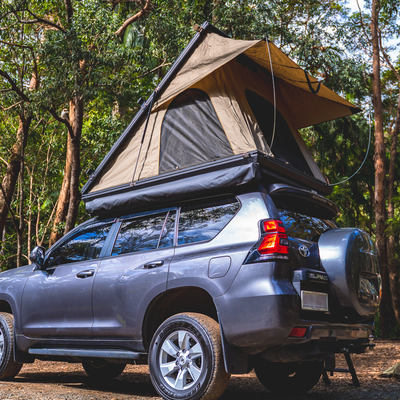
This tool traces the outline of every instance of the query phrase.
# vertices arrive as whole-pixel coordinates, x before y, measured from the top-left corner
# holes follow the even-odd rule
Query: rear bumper
[[[312,324],[307,327],[307,332],[303,338],[293,338],[289,337],[284,340],[280,346],[262,351],[261,356],[265,359],[271,362],[286,362],[309,361],[325,358],[329,354],[341,353],[346,354],[361,354],[374,345],[370,343],[370,337],[373,332],[372,326],[368,325],[352,325],[334,324],[326,325]]]
[[[308,351],[313,358],[317,354],[324,354],[346,352],[363,352],[369,342],[369,338],[373,333],[373,324],[349,324],[304,320],[300,319],[300,297],[293,286],[285,276],[280,279],[275,278],[283,267],[277,263],[258,263],[243,265],[230,289],[223,295],[214,299],[226,339],[230,345],[247,354],[269,354],[281,352],[281,348],[290,349],[292,353],[299,353],[294,357],[305,359]],[[304,337],[298,338],[288,337],[293,327],[307,328]],[[291,356],[285,356],[288,360]]]

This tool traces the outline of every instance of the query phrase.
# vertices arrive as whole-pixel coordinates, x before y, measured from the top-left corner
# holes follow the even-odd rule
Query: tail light
[[[299,327],[294,327],[291,331],[289,335],[289,337],[302,338],[306,336],[306,334],[307,328]]]
[[[249,263],[272,260],[289,260],[289,241],[283,224],[281,220],[268,219],[260,222],[260,226],[261,236],[260,240],[253,248],[250,252],[248,257],[245,263]]]

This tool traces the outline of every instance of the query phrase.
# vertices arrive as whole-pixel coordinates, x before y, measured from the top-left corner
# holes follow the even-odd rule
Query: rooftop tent
[[[101,214],[117,209],[139,208],[144,204],[172,201],[174,197],[190,196],[228,187],[238,186],[261,178],[261,174],[274,175],[324,194],[330,190],[297,129],[359,112],[354,106],[309,76],[274,45],[265,41],[246,41],[230,39],[211,25],[205,23],[136,116],[84,187],[82,192],[88,213]]]

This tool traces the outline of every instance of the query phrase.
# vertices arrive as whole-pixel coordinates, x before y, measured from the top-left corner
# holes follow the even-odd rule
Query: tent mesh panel
[[[198,89],[188,89],[176,97],[170,105],[165,115],[161,130],[160,157],[159,174],[231,156],[234,154],[223,129],[210,99],[206,93]]]

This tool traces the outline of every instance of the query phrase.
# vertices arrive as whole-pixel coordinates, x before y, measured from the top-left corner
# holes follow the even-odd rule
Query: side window
[[[98,223],[87,228],[82,231],[78,232],[71,238],[67,242],[62,244],[51,252],[46,261],[46,266],[51,266],[76,262],[95,259],[99,258],[102,249],[112,224],[113,223],[104,224]]]
[[[178,245],[210,240],[214,238],[228,223],[233,217],[239,209],[239,202],[234,198],[217,202],[190,207],[182,207],[179,220]]]
[[[175,219],[175,211],[136,218],[122,223],[112,251],[112,256],[128,253],[137,252],[173,246],[174,229]]]

